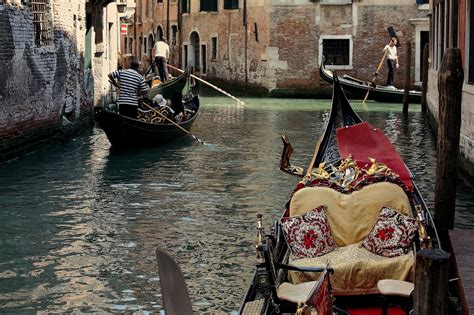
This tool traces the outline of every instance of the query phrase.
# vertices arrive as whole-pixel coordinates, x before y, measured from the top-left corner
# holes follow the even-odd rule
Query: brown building
[[[210,81],[221,81],[252,90],[266,91],[274,95],[315,94],[321,86],[318,70],[323,54],[329,67],[362,79],[371,79],[376,67],[383,55],[382,50],[389,40],[387,26],[394,26],[402,45],[399,49],[401,69],[408,65],[412,68],[412,85],[421,82],[422,49],[429,38],[428,0],[400,0],[395,3],[388,0],[279,0],[270,1],[258,0],[253,1],[241,0],[172,0],[168,1],[136,0],[137,13],[128,29],[127,42],[127,52],[141,58],[150,51],[150,47],[160,32],[168,32],[172,51],[172,63],[184,67],[190,62],[198,74]],[[412,58],[407,62],[405,55],[406,41],[412,41]],[[397,71],[395,85],[403,87],[403,71]],[[385,81],[386,67],[383,67],[379,77],[380,83]]]
[[[432,116],[431,122],[435,129],[438,118],[439,99],[438,86],[438,76],[444,51],[448,48],[460,48],[462,55],[462,59],[464,71],[464,79],[462,90],[461,126],[460,135],[460,166],[472,176],[474,176],[474,59],[474,0],[446,0],[442,1],[430,1],[432,13],[432,32],[430,48],[429,71],[427,99],[427,104]]]

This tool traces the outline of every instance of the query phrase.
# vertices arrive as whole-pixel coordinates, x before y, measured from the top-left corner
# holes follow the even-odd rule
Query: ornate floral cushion
[[[383,207],[377,220],[374,226],[362,244],[366,248],[370,251],[376,254],[387,257],[393,257],[405,254],[410,250],[413,239],[417,230],[417,223],[415,219],[407,217],[391,208]]]
[[[336,245],[330,233],[325,212],[326,208],[325,206],[320,206],[300,216],[288,217],[281,218],[281,224],[292,255],[296,258],[309,258],[321,256],[335,249]]]

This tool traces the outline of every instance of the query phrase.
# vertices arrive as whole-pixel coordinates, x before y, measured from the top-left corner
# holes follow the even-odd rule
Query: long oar
[[[365,103],[367,99],[372,86],[373,86],[379,71],[384,61],[386,56],[387,56],[388,50],[389,49],[387,49],[384,54],[381,61],[380,62],[377,68],[375,73],[374,74],[372,81],[368,88],[368,90],[364,98],[363,102],[365,105]]]
[[[163,299],[163,303],[166,315],[192,315],[193,313],[191,302],[184,278],[179,267],[170,255],[158,247],[156,250],[156,254],[159,271],[160,281]]]
[[[191,74],[192,77],[204,83],[222,93],[225,95],[230,97],[238,102],[238,104],[242,105],[246,104],[244,102],[231,95],[225,91],[214,85],[198,77]],[[168,68],[169,67],[176,70],[182,72],[180,73],[184,72],[183,70],[168,64]]]
[[[307,169],[305,177],[308,178],[311,176],[312,171],[316,158],[318,152],[322,141],[322,137],[320,138],[319,138],[314,151],[313,154],[311,161]]]
[[[147,104],[143,102],[141,103],[146,106],[153,111],[158,114],[163,118],[175,126],[180,129],[184,132],[192,137],[193,139],[202,144],[204,144],[205,143],[190,132],[185,129],[170,119],[154,108]]]

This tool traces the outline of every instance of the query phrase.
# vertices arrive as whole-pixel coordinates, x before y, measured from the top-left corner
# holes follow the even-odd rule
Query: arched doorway
[[[147,46],[148,48],[148,52],[147,52],[150,62],[154,59],[154,56],[152,56],[152,51],[154,44],[154,39],[152,34],[149,34],[148,38],[148,42]]]
[[[189,64],[193,67],[195,71],[200,71],[200,40],[199,36],[197,32],[193,31],[190,36],[189,43],[189,54],[188,52],[189,60]]]
[[[158,26],[156,32],[156,40],[158,41],[162,38],[163,34],[163,30],[161,26]]]

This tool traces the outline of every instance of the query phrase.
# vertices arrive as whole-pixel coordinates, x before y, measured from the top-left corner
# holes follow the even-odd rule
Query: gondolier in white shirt
[[[149,88],[142,75],[138,72],[139,66],[138,61],[132,61],[131,64],[130,69],[112,71],[108,76],[111,83],[119,89],[118,103],[119,109],[119,114],[133,118],[137,118],[138,112],[138,98],[140,94],[144,94]]]
[[[168,76],[167,63],[169,56],[169,46],[166,42],[166,37],[162,36],[158,42],[154,45],[153,49],[153,53],[155,57],[155,63],[158,68],[158,71],[160,78],[161,81],[164,82],[168,80]]]
[[[397,43],[397,39],[396,37],[392,37],[389,43],[384,47],[383,52],[387,52],[387,57],[388,73],[386,86],[393,86],[394,78],[394,64],[397,69],[399,68],[397,49],[396,45]]]

